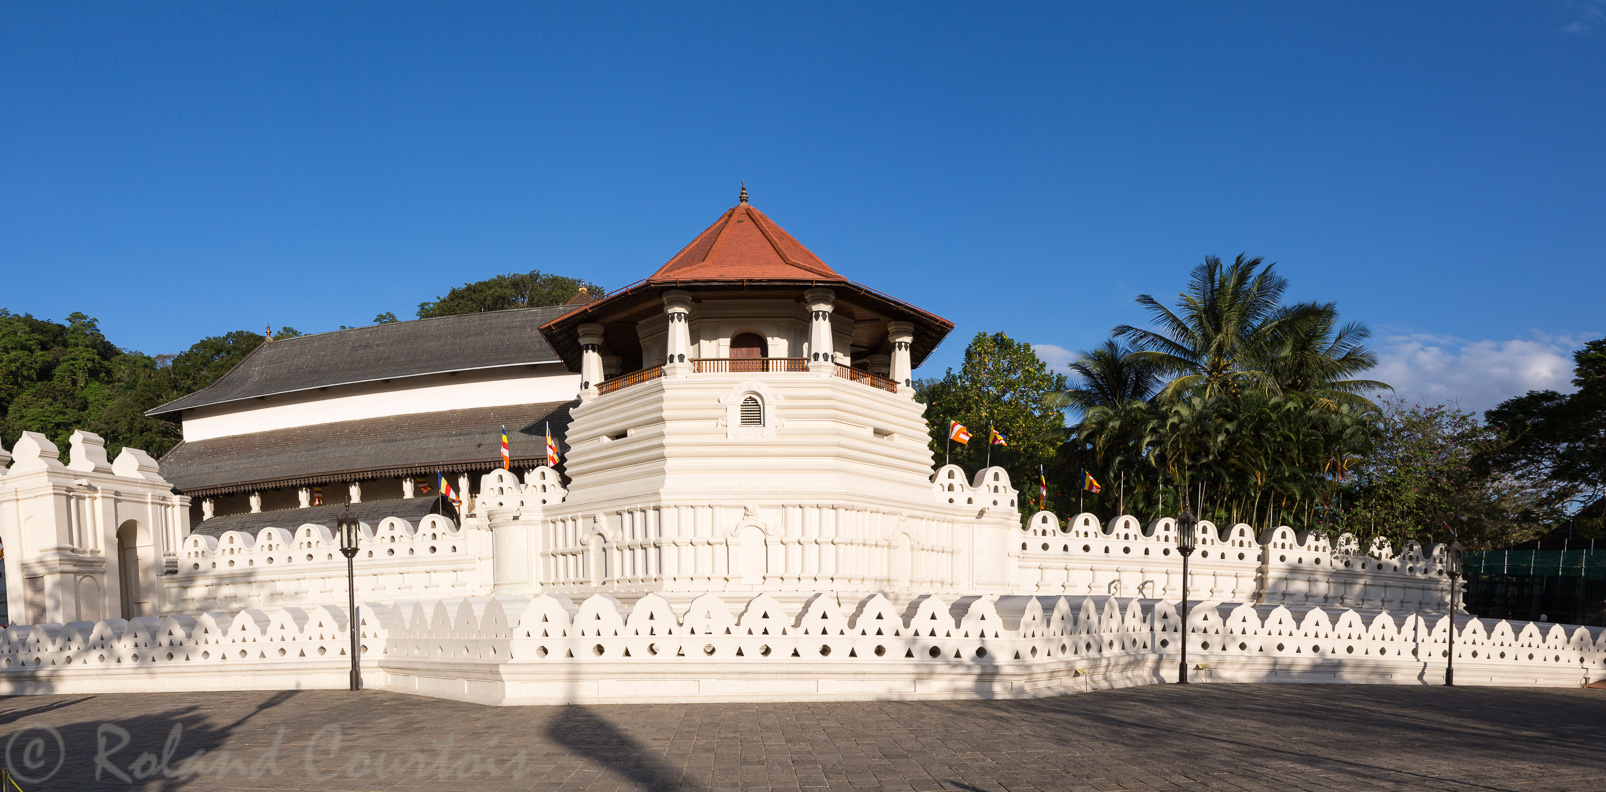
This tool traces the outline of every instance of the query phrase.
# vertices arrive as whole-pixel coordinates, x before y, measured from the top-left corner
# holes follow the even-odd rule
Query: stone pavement
[[[1606,690],[1197,684],[1156,686],[1026,701],[664,705],[496,708],[374,691],[357,694],[327,691],[21,697],[0,700],[0,743],[24,790],[475,790],[1179,790],[1606,790]]]

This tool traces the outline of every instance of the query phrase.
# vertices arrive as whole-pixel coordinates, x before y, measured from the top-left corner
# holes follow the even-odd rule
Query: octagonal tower
[[[1014,493],[1000,469],[984,471],[1000,487],[978,502],[968,481],[964,499],[943,495],[934,483],[924,406],[913,399],[911,373],[953,327],[949,321],[846,279],[749,203],[743,198],[649,278],[547,323],[541,331],[566,363],[581,374],[580,400],[567,431],[569,491],[562,505],[548,508],[538,541],[545,589],[618,592],[795,591],[1004,590],[1009,531],[1019,527]]]

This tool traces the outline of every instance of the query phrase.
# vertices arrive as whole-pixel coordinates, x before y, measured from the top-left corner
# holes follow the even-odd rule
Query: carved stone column
[[[581,391],[592,390],[604,379],[601,351],[603,338],[603,326],[599,324],[590,323],[579,325],[579,340],[582,350]]]
[[[900,388],[912,388],[911,350],[914,330],[912,322],[890,322],[888,326],[889,339],[893,347],[889,377],[897,383]]]
[[[812,288],[804,294],[810,313],[810,322],[809,367],[813,370],[832,371],[834,362],[834,349],[831,318],[834,302],[834,292],[827,288]]]
[[[690,365],[689,361],[693,355],[689,327],[689,318],[692,294],[677,289],[664,293],[663,299],[668,320],[666,339],[666,371],[680,372],[689,370]]]

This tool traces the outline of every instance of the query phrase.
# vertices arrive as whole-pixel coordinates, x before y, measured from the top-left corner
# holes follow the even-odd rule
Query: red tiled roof
[[[729,210],[646,281],[653,282],[682,280],[759,279],[794,280],[846,280],[761,212],[744,202]]]

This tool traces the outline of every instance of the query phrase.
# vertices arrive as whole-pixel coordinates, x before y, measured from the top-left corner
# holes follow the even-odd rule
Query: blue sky
[[[1034,343],[1049,360],[1101,342],[1116,324],[1142,321],[1134,296],[1175,294],[1203,255],[1248,253],[1279,262],[1297,299],[1336,300],[1344,317],[1371,325],[1387,378],[1406,391],[1481,409],[1527,388],[1565,386],[1571,350],[1606,327],[1606,2],[947,4],[509,4],[0,4],[0,307],[58,320],[76,309],[97,317],[115,342],[151,353],[178,351],[206,334],[287,325],[311,332],[412,311],[451,286],[505,272],[545,269],[619,287],[650,273],[734,202],[742,178],[758,206],[842,273],[954,320],[959,328],[919,374],[939,376],[977,331],[1000,331]]]

